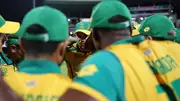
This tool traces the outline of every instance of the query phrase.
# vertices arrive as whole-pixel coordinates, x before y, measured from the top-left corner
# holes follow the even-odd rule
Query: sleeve
[[[122,66],[120,62],[115,55],[107,51],[101,51],[91,56],[82,64],[80,72],[79,72],[77,77],[73,81],[77,83],[76,84],[84,85],[97,91],[107,98],[108,100],[113,101],[125,101],[124,90],[124,72]],[[94,95],[97,96],[97,95],[98,94]]]

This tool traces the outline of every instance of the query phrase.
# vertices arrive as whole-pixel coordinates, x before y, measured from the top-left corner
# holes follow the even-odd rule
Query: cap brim
[[[1,27],[0,28],[0,33],[3,34],[14,34],[18,31],[20,27],[20,23],[16,22],[6,21],[4,25]]]
[[[81,32],[89,36],[91,32],[87,30],[79,30],[75,31],[75,33],[80,32]]]

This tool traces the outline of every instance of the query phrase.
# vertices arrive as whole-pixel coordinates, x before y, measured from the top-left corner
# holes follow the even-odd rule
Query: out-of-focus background
[[[26,12],[35,7],[37,7],[43,5],[48,5],[56,8],[59,9],[67,15],[69,19],[68,18],[69,21],[70,31],[73,31],[74,25],[78,22],[83,20],[84,21],[88,21],[92,10],[92,7],[99,2],[103,0],[1,0],[0,7],[0,14],[7,20],[11,20],[21,22]],[[180,27],[180,22],[177,20],[180,19],[180,1],[178,0],[122,0],[129,8],[132,14],[133,18],[136,22],[140,22],[142,21],[148,16],[153,15],[151,14],[161,13],[168,16],[173,21],[176,26],[176,27]]]

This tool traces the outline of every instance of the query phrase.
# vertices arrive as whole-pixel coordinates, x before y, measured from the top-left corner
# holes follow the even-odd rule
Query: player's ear
[[[59,44],[58,46],[59,54],[62,56],[65,54],[67,46],[68,46],[69,40],[66,40],[60,43]]]
[[[68,42],[67,41],[63,41],[63,42],[58,43],[56,50],[53,52],[52,56],[52,60],[56,62],[56,63],[60,65],[62,62],[63,61],[66,50],[66,48],[68,44]]]

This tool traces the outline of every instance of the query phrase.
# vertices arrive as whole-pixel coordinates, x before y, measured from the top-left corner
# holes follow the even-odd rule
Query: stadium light
[[[82,18],[81,21],[88,22],[90,21],[90,18]]]
[[[144,18],[142,17],[140,17],[140,20],[144,20]]]

